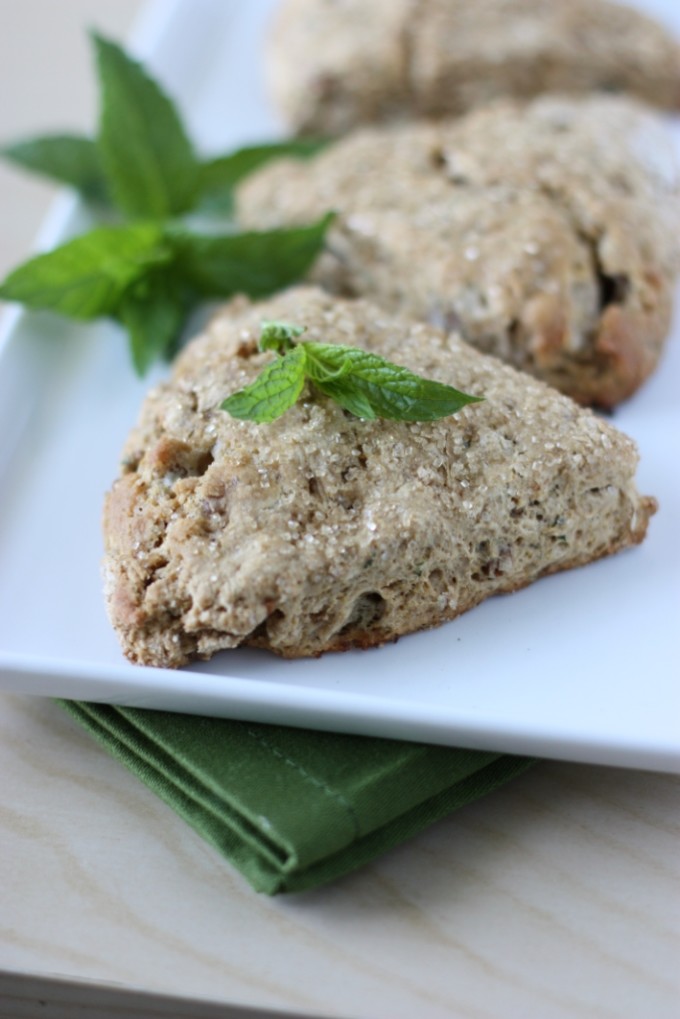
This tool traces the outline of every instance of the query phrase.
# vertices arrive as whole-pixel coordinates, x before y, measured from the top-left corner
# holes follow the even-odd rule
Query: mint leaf
[[[477,402],[479,398],[467,395],[443,383],[425,379],[368,351],[341,345],[305,343],[307,376],[320,390],[353,414],[368,419],[379,418],[407,421],[429,421],[453,414],[469,403]]]
[[[161,268],[140,279],[126,291],[116,311],[116,318],[127,329],[131,358],[136,372],[141,378],[155,361],[172,355],[192,303],[190,295],[184,293],[181,285],[173,278],[172,273]]]
[[[201,294],[207,297],[227,297],[237,293],[243,293],[251,297],[265,296],[291,284],[304,275],[322,249],[326,232],[333,218],[331,213],[312,225],[259,232],[249,232],[214,236],[193,234],[176,228],[171,235],[177,259],[177,266],[183,278]]]
[[[260,234],[209,236],[192,234],[176,227],[151,222],[95,229],[46,254],[35,257],[14,270],[0,286],[0,299],[17,301],[36,309],[48,309],[80,320],[112,315],[128,329],[133,363],[138,374],[143,374],[157,357],[171,355],[188,312],[205,297],[212,298],[244,292],[252,296],[268,294],[291,283],[306,270],[323,243],[324,233],[329,217],[311,226]],[[270,329],[272,346],[276,332],[276,350],[291,344],[300,329],[283,323],[272,323]]]
[[[236,418],[250,420],[260,423],[270,423],[295,404],[303,389],[305,381],[305,347],[301,345],[290,351],[267,366],[253,383],[224,400],[220,407]]]
[[[287,322],[266,320],[261,323],[261,333],[259,343],[260,350],[265,351],[270,349],[280,353],[293,349],[294,345],[293,340],[305,332],[305,328]]]
[[[207,160],[201,164],[199,178],[201,198],[199,207],[201,211],[232,215],[234,207],[234,189],[244,178],[267,163],[276,159],[285,158],[306,159],[312,157],[328,144],[327,140],[305,139],[294,139],[280,142],[266,143],[244,147],[232,153]]]
[[[102,204],[111,205],[111,196],[97,142],[85,136],[59,134],[17,141],[0,148],[0,155],[22,168],[74,188],[87,199]],[[289,141],[266,143],[248,147],[198,163],[191,172],[197,182],[191,206],[184,206],[181,211],[197,208],[199,212],[222,215],[232,215],[234,208],[234,189],[243,179],[266,163],[284,157],[302,159],[310,158],[329,143],[325,141],[309,139],[294,139]]]
[[[110,205],[112,196],[123,213],[142,218],[161,218],[195,209],[203,213],[232,214],[234,205],[234,188],[244,178],[269,161],[284,157],[302,159],[311,157],[329,143],[325,140],[297,139],[253,145],[199,162],[175,106],[145,69],[116,44],[95,34],[101,97],[99,141],[69,133],[22,140],[0,148],[0,155],[28,170],[75,188],[87,199]]]
[[[240,291],[252,297],[265,296],[294,282],[304,274],[322,248],[332,214],[310,225],[263,232],[198,235],[169,223],[172,218],[195,208],[198,202],[230,203],[232,190],[242,178],[267,161],[284,156],[303,158],[317,152],[323,143],[307,139],[256,145],[203,162],[198,161],[175,106],[144,68],[115,43],[94,34],[101,95],[99,132],[96,141],[74,134],[46,136],[9,144],[0,153],[16,164],[78,189],[85,197],[103,204],[114,204],[123,214],[143,221],[128,227],[102,227],[18,266],[0,285],[0,298],[86,320],[101,316],[113,316],[128,329],[133,365],[141,375],[158,356],[170,356],[191,307],[204,298],[228,297]],[[292,347],[297,327],[291,327],[290,337],[276,340],[277,349]]]
[[[10,301],[17,301],[36,309],[49,309],[77,319],[87,320],[114,313],[128,287],[156,265],[164,264],[172,257],[164,241],[161,227],[154,224],[134,224],[121,227],[100,227],[47,253],[36,256],[13,271],[0,286],[0,298]]]
[[[138,218],[164,218],[179,214],[191,208],[197,198],[199,166],[175,106],[150,76],[115,43],[94,35],[101,91],[101,108],[98,147],[101,159],[114,200],[123,212]]]
[[[88,199],[104,204],[110,200],[107,186],[96,143],[85,137],[64,134],[38,137],[34,139],[19,141],[0,148],[0,154],[10,161],[34,173],[50,178],[77,189]]]
[[[221,408],[238,417],[260,422],[270,422],[281,415],[294,404],[302,391],[305,379],[311,381],[317,388],[355,416],[369,420],[380,418],[403,421],[432,421],[455,413],[467,404],[480,402],[482,398],[465,394],[445,384],[420,377],[409,370],[363,349],[341,345],[306,342],[293,346],[292,339],[305,331],[302,327],[280,322],[263,322],[260,342],[260,349],[286,349],[286,354],[267,366],[255,381],[223,402]]]

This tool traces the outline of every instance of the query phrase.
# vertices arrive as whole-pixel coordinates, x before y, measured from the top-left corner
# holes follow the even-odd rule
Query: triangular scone
[[[287,657],[381,644],[405,633],[441,624],[495,593],[518,589],[544,574],[582,564],[642,540],[655,502],[638,494],[633,480],[638,456],[632,440],[555,391],[435,328],[391,318],[369,303],[340,300],[312,288],[300,288],[260,304],[233,301],[179,357],[172,378],[150,393],[124,451],[124,472],[107,496],[104,520],[108,608],[126,655],[135,662],[170,667],[241,644],[265,647]],[[218,408],[225,397],[253,379],[274,354],[256,352],[261,319],[286,320],[306,327],[305,339],[365,347],[415,371],[486,399],[434,424],[357,420],[326,398],[310,394],[271,425],[239,421]]]
[[[313,281],[337,293],[371,299],[388,310],[458,331],[468,343],[540,378],[584,404],[610,408],[633,393],[656,367],[668,333],[676,278],[680,264],[680,173],[669,133],[648,109],[621,96],[574,99],[543,97],[525,106],[503,101],[456,120],[365,129],[338,141],[311,160],[279,160],[248,178],[239,190],[238,211],[243,226],[261,228],[308,222],[332,208],[337,214],[329,232],[327,253],[314,266]]]

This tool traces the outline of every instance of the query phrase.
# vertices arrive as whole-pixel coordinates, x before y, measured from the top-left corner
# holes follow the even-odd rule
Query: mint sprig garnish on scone
[[[305,331],[303,327],[283,322],[263,322],[259,344],[260,351],[274,350],[278,355],[276,360],[267,365],[253,382],[224,400],[220,407],[234,417],[259,423],[271,423],[295,404],[308,384],[357,417],[367,420],[379,418],[402,421],[433,421],[453,414],[470,403],[481,402],[482,398],[463,393],[446,384],[424,378],[371,352],[355,347],[306,341],[295,342]]]
[[[121,323],[128,332],[130,351],[135,370],[142,375],[155,360],[173,355],[189,313],[200,301],[243,293],[252,298],[264,297],[301,279],[322,249],[331,214],[314,223],[289,229],[239,233],[231,224],[225,233],[202,233],[179,222],[178,216],[230,216],[235,186],[247,175],[266,162],[283,156],[301,158],[313,155],[324,143],[307,139],[257,145],[208,159],[199,158],[174,103],[143,67],[116,44],[94,34],[100,92],[100,119],[95,139],[62,133],[7,145],[0,153],[17,165],[76,188],[85,199],[115,212],[121,223],[99,227],[19,266],[0,285],[0,298],[87,321],[105,315]]]

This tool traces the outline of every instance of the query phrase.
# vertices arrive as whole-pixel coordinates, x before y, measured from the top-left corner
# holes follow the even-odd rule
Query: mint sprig
[[[93,37],[100,93],[100,114],[96,138],[69,134],[48,135],[0,146],[0,155],[21,168],[75,188],[86,200],[115,208],[124,218],[165,218],[193,212],[225,216],[232,215],[235,187],[248,175],[266,163],[279,158],[308,159],[328,143],[324,140],[296,139],[246,146],[236,151],[204,159],[198,156],[175,104],[151,75],[116,43],[95,33]]]
[[[253,298],[263,297],[292,283],[304,275],[322,248],[326,232],[334,216],[329,213],[316,222],[306,226],[211,236],[180,230],[171,231],[172,241],[176,253],[177,267],[183,278],[203,297],[225,297],[241,292]]]
[[[296,403],[308,383],[355,416],[367,420],[378,418],[410,422],[435,420],[454,414],[464,406],[484,399],[461,392],[446,384],[424,378],[371,352],[351,346],[302,341],[296,344],[295,340],[305,330],[297,325],[279,322],[263,322],[259,344],[260,351],[275,350],[278,358],[266,366],[254,382],[228,397],[220,406],[233,417],[260,423],[271,423]]]
[[[300,345],[265,367],[254,383],[235,393],[223,401],[220,408],[227,411],[232,417],[263,423],[269,423],[282,415],[297,402],[305,385],[306,375],[305,367],[306,355],[304,346]]]
[[[175,105],[143,66],[112,41],[94,34],[102,110],[96,139],[72,135],[56,135],[19,142],[0,150],[0,154],[27,169],[66,183],[100,205],[112,205],[128,224],[98,228],[18,267],[0,284],[0,298],[84,320],[108,315],[127,329],[133,366],[142,375],[155,360],[173,354],[188,314],[200,301],[243,293],[253,298],[262,297],[295,282],[306,273],[322,248],[332,214],[306,226],[260,232],[196,233],[176,219],[190,211],[223,215],[232,209],[234,188],[245,176],[266,162],[283,156],[305,158],[317,151],[322,143],[305,139],[258,145],[206,160],[199,159]]]
[[[154,223],[136,223],[121,227],[100,227],[74,239],[52,251],[36,256],[13,271],[0,286],[0,298],[20,302],[34,309],[47,309],[75,319],[88,320],[116,313],[122,299],[135,282],[172,259],[172,253],[159,225]]]
[[[206,298],[227,298],[241,292],[254,299],[290,285],[305,274],[321,250],[332,216],[327,216],[308,226],[220,236],[200,236],[176,225],[151,222],[97,228],[47,253],[36,256],[12,272],[0,286],[0,299],[19,302],[35,309],[50,310],[82,321],[104,316],[113,317],[128,329],[133,366],[142,375],[154,360],[171,354],[190,310]]]
[[[117,45],[95,34],[94,40],[101,91],[101,108],[97,147],[106,179],[117,207],[129,217],[161,219],[186,212],[195,204],[198,196],[199,164],[177,109],[153,79]]]
[[[171,270],[152,271],[132,285],[123,295],[114,312],[114,317],[127,330],[131,359],[137,374],[142,377],[156,360],[171,358],[175,352],[187,317],[195,301],[193,293],[183,286],[181,280],[175,280]]]

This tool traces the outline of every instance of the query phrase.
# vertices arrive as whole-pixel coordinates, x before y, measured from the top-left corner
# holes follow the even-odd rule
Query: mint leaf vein
[[[98,148],[116,202],[128,215],[141,218],[163,218],[185,212],[193,205],[198,193],[199,166],[175,106],[151,77],[115,43],[94,35],[101,91],[101,107]]]
[[[432,421],[454,414],[465,406],[483,399],[462,392],[444,383],[424,378],[371,352],[354,347],[305,341],[293,346],[293,338],[302,334],[303,328],[288,323],[265,322],[262,327],[260,350],[277,350],[280,358],[267,366],[254,382],[226,399],[220,406],[234,416],[262,423],[274,421],[295,403],[307,381],[350,413],[365,420]]]
[[[258,423],[270,423],[295,404],[303,389],[305,382],[305,346],[299,346],[267,366],[253,383],[224,400],[220,406],[234,417],[254,421]]]

